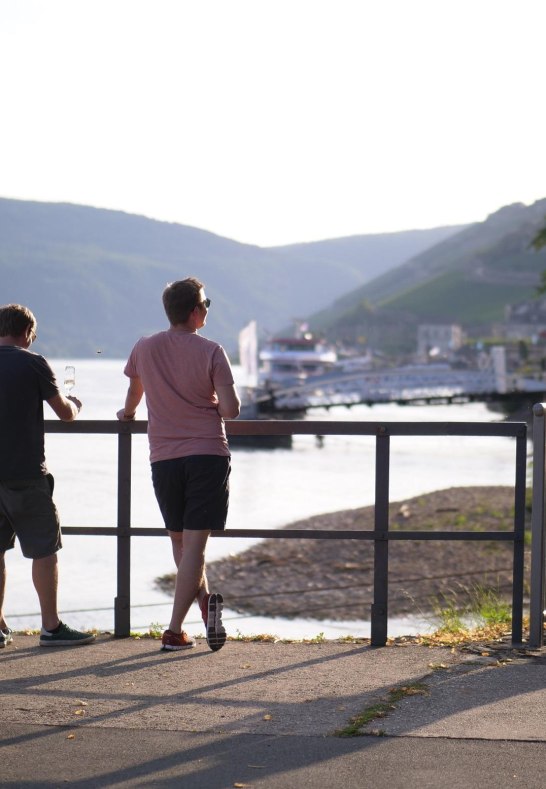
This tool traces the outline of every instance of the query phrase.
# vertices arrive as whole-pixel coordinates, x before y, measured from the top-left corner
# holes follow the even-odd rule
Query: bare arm
[[[239,416],[241,403],[238,394],[234,385],[228,386],[218,386],[216,389],[218,400],[218,407],[217,409],[220,416],[224,418],[235,418]]]
[[[135,413],[144,393],[144,389],[140,377],[131,377],[129,386],[126,397],[124,408],[117,412],[117,418],[121,421],[132,421],[135,417]]]
[[[81,400],[73,396],[65,397],[60,393],[47,400],[48,403],[61,421],[69,422],[74,420],[77,416],[82,406]]]

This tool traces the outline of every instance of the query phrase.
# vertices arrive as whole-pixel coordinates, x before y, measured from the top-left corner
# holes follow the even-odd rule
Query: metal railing
[[[524,568],[525,495],[527,455],[527,428],[525,423],[439,422],[406,423],[402,422],[353,422],[277,420],[241,420],[226,422],[227,434],[233,436],[255,436],[332,435],[375,436],[375,505],[373,530],[243,529],[228,529],[222,532],[211,532],[214,537],[228,538],[243,537],[294,539],[368,540],[373,542],[374,557],[373,600],[371,607],[371,643],[375,646],[385,646],[387,639],[389,542],[393,540],[434,540],[509,541],[513,544],[512,612],[512,643],[522,643]],[[389,526],[389,496],[390,442],[391,436],[443,436],[506,437],[515,439],[514,531],[390,531]],[[117,526],[113,527],[63,527],[63,534],[116,536],[117,540],[117,594],[114,602],[115,636],[124,637],[130,634],[130,600],[131,538],[167,533],[157,528],[131,527],[131,469],[132,435],[146,433],[147,421],[126,422],[93,420],[78,420],[72,423],[45,421],[46,432],[57,433],[118,434]]]

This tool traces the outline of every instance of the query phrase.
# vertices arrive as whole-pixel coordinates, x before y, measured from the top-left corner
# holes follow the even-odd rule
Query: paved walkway
[[[0,743],[2,747],[0,785],[16,787],[175,787],[213,789],[224,787],[384,787],[495,787],[507,785],[542,788],[546,783],[546,653],[508,650],[487,655],[463,653],[411,644],[374,649],[364,645],[335,643],[297,644],[228,642],[222,651],[212,654],[201,640],[196,649],[175,653],[160,653],[157,641],[100,637],[94,645],[72,648],[39,648],[37,636],[15,636],[14,643],[0,652]],[[374,704],[383,715],[360,727],[361,737],[343,738],[335,735]]]

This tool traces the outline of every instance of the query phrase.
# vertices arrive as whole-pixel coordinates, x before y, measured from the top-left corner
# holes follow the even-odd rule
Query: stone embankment
[[[368,618],[373,595],[373,545],[371,541],[333,540],[267,539],[242,553],[209,564],[207,571],[211,587],[221,589],[230,609],[262,616],[302,617],[320,620],[359,620]],[[512,544],[507,542],[443,541],[391,541],[389,553],[389,615],[426,614],[438,606],[465,605],[478,589],[491,588],[510,598],[512,579]],[[455,487],[390,504],[390,528],[399,530],[478,531],[512,530],[513,526],[514,492],[512,487]],[[288,526],[291,528],[340,530],[373,529],[374,506],[320,515]],[[161,588],[172,592],[174,576],[168,575],[156,581]]]

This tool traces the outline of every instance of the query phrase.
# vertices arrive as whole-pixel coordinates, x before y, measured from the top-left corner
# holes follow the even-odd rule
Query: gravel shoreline
[[[368,619],[373,595],[373,541],[344,540],[266,539],[240,554],[224,558],[208,565],[207,572],[211,588],[222,590],[227,608],[254,615],[341,621]],[[389,616],[429,614],[437,603],[464,605],[477,587],[493,588],[510,599],[512,580],[512,543],[487,541],[422,541],[391,541],[389,551]],[[514,488],[497,486],[452,488],[390,504],[390,526],[392,530],[487,531],[513,530]],[[325,514],[290,524],[284,528],[342,530],[373,529],[374,506]],[[170,574],[155,581],[162,590],[172,593],[174,575]]]

